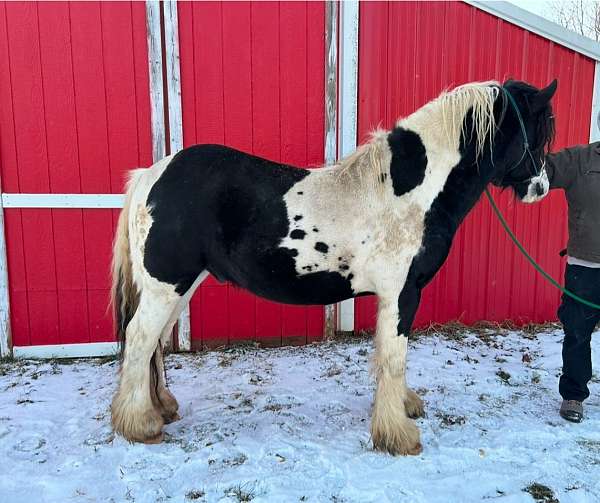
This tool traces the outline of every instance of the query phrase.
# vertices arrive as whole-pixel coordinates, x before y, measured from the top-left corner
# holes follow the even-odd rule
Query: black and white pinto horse
[[[131,441],[160,442],[163,425],[178,418],[178,403],[165,384],[162,350],[184,306],[208,274],[275,301],[293,304],[330,304],[368,293],[379,296],[373,372],[377,381],[371,428],[373,447],[394,454],[418,454],[421,450],[419,431],[413,419],[423,414],[423,402],[405,384],[407,339],[423,289],[445,261],[458,227],[490,182],[499,187],[512,187],[521,200],[532,203],[549,192],[542,160],[555,130],[550,101],[556,89],[556,82],[541,90],[520,81],[469,83],[444,93],[409,116],[398,120],[392,131],[378,131],[354,153],[334,165],[312,171],[262,159],[221,145],[195,145],[131,174],[114,244],[113,301],[119,334],[124,346],[119,386],[112,403],[112,423],[115,430]]]

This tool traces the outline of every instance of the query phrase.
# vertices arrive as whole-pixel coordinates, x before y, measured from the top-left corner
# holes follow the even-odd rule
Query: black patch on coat
[[[293,304],[331,304],[354,296],[350,282],[338,272],[323,271],[300,275],[296,269],[297,250],[280,247],[280,243],[289,233],[289,220],[284,197],[296,184],[309,175],[310,171],[270,161],[219,145],[197,145],[184,149],[175,155],[148,195],[147,205],[151,207],[153,223],[146,240],[144,252],[144,265],[149,274],[160,281],[174,285],[178,294],[183,295],[202,271],[206,270],[222,281],[228,281],[255,294],[271,300]]]
[[[427,163],[426,150],[420,137],[417,133],[400,127],[395,127],[388,136],[388,143],[392,153],[392,158],[390,166],[390,170],[394,192],[395,196],[400,196],[411,191],[422,183],[424,179]]]
[[[315,227],[312,228],[313,232],[319,232],[319,229]]]
[[[344,271],[349,269],[349,265],[345,264],[341,264],[339,267],[339,269]]]
[[[298,229],[294,230],[290,233],[290,238],[299,240],[304,239],[305,235],[306,237],[306,232],[302,230]]]
[[[387,173],[383,173],[381,174],[380,175],[380,181],[381,183],[385,183],[385,180],[386,182],[388,176]]]
[[[294,217],[294,221],[298,221],[302,219],[304,217],[301,215],[297,215],[295,216]]]
[[[316,250],[322,253],[327,253],[329,248],[328,245],[322,242],[317,242],[314,247],[315,249]]]
[[[460,151],[461,160],[451,171],[442,191],[437,195],[425,217],[422,243],[419,253],[413,258],[405,284],[398,300],[399,314],[398,335],[409,335],[420,300],[422,289],[431,281],[448,257],[455,234],[466,216],[479,200],[485,188],[494,176],[495,166],[490,162],[489,147],[485,150],[478,164],[475,163],[475,151],[474,142],[466,142],[464,137],[461,137]],[[464,131],[471,131],[471,114],[465,120]],[[501,151],[496,145],[496,153]]]

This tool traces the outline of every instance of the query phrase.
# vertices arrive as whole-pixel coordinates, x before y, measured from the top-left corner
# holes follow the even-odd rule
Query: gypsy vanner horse
[[[119,335],[123,345],[120,382],[111,405],[113,428],[130,441],[160,442],[163,425],[178,418],[178,403],[165,384],[162,348],[187,301],[209,273],[267,299],[290,304],[330,304],[368,293],[377,294],[379,302],[373,367],[377,382],[371,425],[373,448],[395,454],[418,454],[421,450],[419,431],[413,419],[423,414],[423,402],[408,386],[405,379],[407,339],[420,299],[421,291],[445,261],[457,229],[490,182],[499,187],[511,187],[520,199],[529,203],[543,197],[549,189],[542,161],[555,131],[550,101],[556,89],[556,80],[542,90],[523,82],[510,80],[501,85],[497,82],[469,83],[446,92],[407,117],[398,120],[391,131],[376,131],[368,142],[337,163],[319,170],[302,169],[270,161],[220,145],[197,145],[185,149],[147,168],[133,171],[127,187],[126,201],[119,219],[113,259],[113,303]]]

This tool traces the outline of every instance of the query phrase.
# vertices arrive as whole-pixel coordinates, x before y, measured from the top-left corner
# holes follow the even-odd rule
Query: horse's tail
[[[112,274],[111,305],[117,332],[117,338],[120,344],[121,356],[125,348],[126,338],[126,329],[138,306],[139,300],[139,293],[133,279],[132,264],[130,251],[129,230],[129,218],[132,195],[140,174],[145,170],[136,170],[131,172],[127,185],[124,205],[119,217],[113,247]]]

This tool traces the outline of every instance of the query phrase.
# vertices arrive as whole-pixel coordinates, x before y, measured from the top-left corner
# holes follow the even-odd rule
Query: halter
[[[534,171],[534,175],[529,178],[529,182],[533,178],[541,174],[545,165],[545,161],[538,167],[534,157],[531,151],[522,115],[516,102],[511,94],[505,87],[501,86],[501,88],[515,112],[518,120],[523,137],[523,153],[519,161],[508,170],[507,173],[511,172],[519,166],[527,154],[530,157]]]

